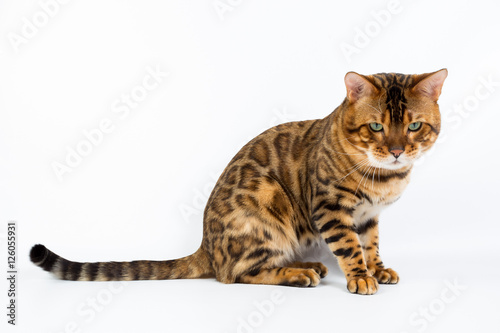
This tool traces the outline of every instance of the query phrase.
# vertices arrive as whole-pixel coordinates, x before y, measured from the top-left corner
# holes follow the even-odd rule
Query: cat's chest
[[[401,194],[400,192],[398,193],[391,193],[387,196],[375,198],[367,199],[366,198],[355,207],[353,213],[354,224],[358,226],[377,216],[385,209],[400,198]]]
[[[372,192],[370,197],[364,199],[354,207],[353,215],[354,223],[357,226],[361,225],[380,214],[381,212],[399,199],[408,183],[409,179],[405,179],[395,183],[388,187],[389,186],[382,187],[377,190]]]
[[[365,200],[361,203],[355,207],[353,214],[354,223],[356,226],[360,225],[373,218],[379,215],[381,211],[389,206],[387,203],[383,202],[375,203],[367,201],[369,200]]]

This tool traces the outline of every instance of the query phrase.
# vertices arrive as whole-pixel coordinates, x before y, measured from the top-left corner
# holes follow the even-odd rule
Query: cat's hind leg
[[[314,287],[318,285],[320,281],[320,273],[319,275],[314,268],[310,268],[281,267],[277,268],[263,268],[239,277],[236,281],[238,283],[258,284],[277,285],[300,287]]]
[[[328,273],[328,268],[320,262],[302,262],[298,261],[287,265],[287,267],[300,268],[304,268],[308,269],[309,268],[313,269],[319,274],[321,278],[324,278]]]

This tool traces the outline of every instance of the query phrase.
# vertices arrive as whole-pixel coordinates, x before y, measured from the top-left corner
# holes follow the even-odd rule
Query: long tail
[[[141,280],[187,279],[192,278],[206,278],[215,276],[214,271],[210,263],[208,256],[202,248],[190,256],[174,260],[158,261],[105,262],[87,263],[75,262],[65,259],[49,250],[43,245],[38,244],[32,247],[30,254],[30,259],[36,265],[64,280],[83,281],[118,281]]]

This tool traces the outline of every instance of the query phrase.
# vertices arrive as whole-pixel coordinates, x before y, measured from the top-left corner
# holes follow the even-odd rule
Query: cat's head
[[[369,165],[385,169],[394,170],[410,166],[425,152],[430,149],[435,142],[440,131],[440,114],[437,102],[442,86],[447,75],[447,70],[443,69],[436,72],[417,75],[406,75],[393,73],[364,76],[353,72],[346,73],[345,81],[347,92],[342,118],[344,135],[352,154],[365,155]]]

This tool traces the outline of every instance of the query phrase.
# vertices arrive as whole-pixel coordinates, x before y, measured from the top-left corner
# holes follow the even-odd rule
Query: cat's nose
[[[398,158],[404,151],[402,147],[395,147],[389,150],[392,155],[396,158]]]

